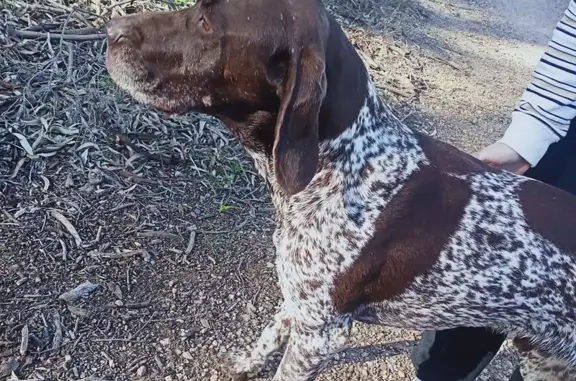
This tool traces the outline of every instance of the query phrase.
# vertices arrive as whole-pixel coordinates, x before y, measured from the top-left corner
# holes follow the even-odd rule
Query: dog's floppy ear
[[[326,82],[324,53],[320,48],[310,45],[291,52],[288,65],[281,89],[281,103],[275,129],[275,137],[273,151],[273,157],[275,176],[281,189],[288,195],[292,195],[301,191],[307,186],[316,173],[318,160],[318,121],[320,108],[326,93]]]

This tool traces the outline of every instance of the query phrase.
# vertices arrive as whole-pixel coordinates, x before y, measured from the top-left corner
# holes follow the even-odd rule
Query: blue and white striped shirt
[[[571,120],[576,117],[576,0],[571,0],[568,8],[554,30],[552,37],[546,49],[534,70],[531,84],[525,90],[517,108],[513,111],[511,123],[500,141],[512,148],[533,166],[537,164],[543,156],[550,145],[565,136],[568,130]]]

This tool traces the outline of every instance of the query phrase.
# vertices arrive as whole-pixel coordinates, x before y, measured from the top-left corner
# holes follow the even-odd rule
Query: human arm
[[[558,23],[544,53],[534,70],[531,83],[525,90],[517,107],[512,114],[512,121],[501,139],[495,143],[485,148],[477,154],[478,158],[490,164],[513,172],[523,174],[528,168],[536,166],[551,144],[558,141],[566,135],[571,121],[576,115],[576,0],[571,0],[562,18]]]

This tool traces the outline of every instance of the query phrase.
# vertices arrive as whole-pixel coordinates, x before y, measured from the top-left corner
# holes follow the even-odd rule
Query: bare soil
[[[221,372],[219,356],[234,347],[244,347],[255,340],[278,304],[271,234],[275,225],[267,191],[241,148],[216,121],[200,114],[166,119],[118,91],[107,76],[103,60],[105,49],[101,28],[110,16],[146,10],[181,7],[167,3],[45,0],[3,0],[0,9],[0,380],[227,380]],[[381,93],[407,123],[471,152],[500,135],[550,32],[565,6],[565,1],[551,1],[547,8],[519,6],[521,0],[389,0],[328,0],[327,5],[338,18],[365,61]],[[411,380],[414,375],[408,356],[419,333],[356,325],[352,345],[319,379],[324,380]],[[516,355],[507,345],[482,377],[486,380],[506,380],[512,369]],[[502,12],[516,8],[523,10],[516,20]]]

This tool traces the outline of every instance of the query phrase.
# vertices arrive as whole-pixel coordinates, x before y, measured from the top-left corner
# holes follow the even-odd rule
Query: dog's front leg
[[[339,320],[324,325],[312,327],[301,323],[297,321],[292,321],[292,328],[287,347],[279,367],[273,381],[311,381],[316,379],[320,372],[324,369],[335,353],[343,347],[347,340],[349,332],[350,322],[346,320]]]
[[[229,370],[234,380],[245,380],[254,376],[263,369],[266,362],[273,353],[280,350],[286,343],[290,334],[290,319],[285,311],[285,307],[283,304],[279,311],[274,317],[272,321],[266,326],[252,350],[245,353],[242,352],[233,354],[228,365]]]

